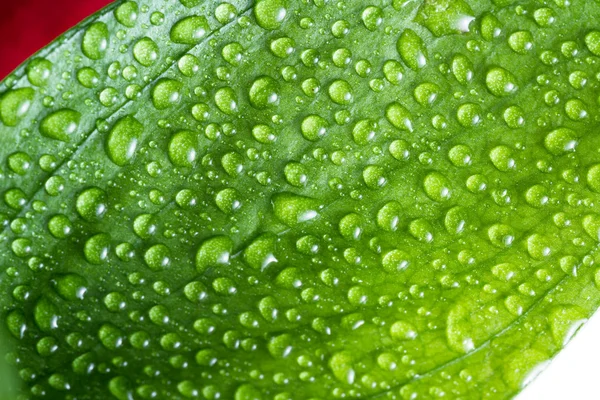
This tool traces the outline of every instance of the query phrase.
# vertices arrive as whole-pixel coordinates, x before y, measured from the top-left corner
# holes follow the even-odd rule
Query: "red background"
[[[0,0],[0,79],[4,78],[31,55],[68,29],[109,3],[112,0]]]

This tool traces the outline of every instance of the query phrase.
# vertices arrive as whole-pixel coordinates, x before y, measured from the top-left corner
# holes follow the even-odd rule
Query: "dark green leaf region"
[[[600,2],[577,0],[229,0],[119,0],[34,56],[0,84],[0,316],[3,356],[20,384],[17,399],[230,399],[234,400],[423,399],[504,399],[513,397],[549,362],[600,304],[600,109]]]

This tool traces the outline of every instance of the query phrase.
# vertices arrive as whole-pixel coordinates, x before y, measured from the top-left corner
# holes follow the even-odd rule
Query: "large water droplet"
[[[159,47],[151,38],[145,37],[136,42],[133,48],[133,55],[136,60],[141,64],[145,66],[150,66],[155,63],[158,58],[159,54]]]
[[[45,136],[50,138],[67,142],[77,130],[81,118],[81,114],[77,111],[69,109],[63,109],[54,112],[44,117],[40,123],[40,133]]]
[[[115,123],[108,136],[107,141],[107,152],[111,160],[116,164],[120,166],[123,166],[129,163],[134,157],[139,141],[141,138],[144,128],[143,124],[131,115],[122,118]]]
[[[200,42],[210,30],[209,24],[205,17],[201,16],[189,16],[180,20],[174,24],[170,31],[170,39],[175,43],[192,45]]]
[[[486,76],[486,85],[490,92],[494,95],[499,97],[504,96],[511,94],[517,90],[516,77],[511,73],[505,69],[500,67],[494,67],[489,70]]]
[[[182,167],[189,167],[193,166],[197,158],[198,138],[198,134],[191,131],[180,131],[173,135],[169,142],[168,151],[169,158],[174,165]]]
[[[109,30],[105,23],[101,22],[95,22],[89,26],[83,36],[81,48],[84,55],[93,60],[98,60],[104,57],[104,55],[108,47],[109,41]]]
[[[161,78],[152,89],[152,100],[154,107],[160,110],[168,108],[178,103],[181,99],[181,95],[182,83],[173,79]]]
[[[254,15],[259,26],[267,30],[273,30],[279,28],[287,16],[287,2],[284,0],[258,0],[254,8]]]
[[[424,26],[437,37],[458,33],[469,32],[469,23],[475,19],[473,11],[467,2],[463,0],[435,0],[433,1],[424,1],[418,11],[415,20],[420,24]]]
[[[249,98],[250,102],[255,108],[262,109],[275,105],[279,102],[278,85],[276,81],[272,78],[267,76],[262,76],[254,81],[249,91]]]
[[[0,97],[0,121],[7,126],[16,126],[27,113],[32,103],[35,93],[34,89],[28,88],[19,88],[21,89],[9,90]]]
[[[222,265],[227,265],[233,248],[233,242],[228,236],[218,236],[205,240],[199,248],[196,254],[196,267],[199,272],[203,272],[210,267],[216,267]]]
[[[420,36],[418,36],[412,29],[406,29],[401,35],[397,43],[397,50],[405,64],[414,70],[418,70],[424,67],[427,63],[427,51],[424,43]]]
[[[318,213],[319,205],[317,201],[311,198],[293,194],[291,193],[281,193],[274,196],[272,200],[273,208],[275,216],[282,222],[289,226],[295,226],[303,222],[311,220],[317,217]]]

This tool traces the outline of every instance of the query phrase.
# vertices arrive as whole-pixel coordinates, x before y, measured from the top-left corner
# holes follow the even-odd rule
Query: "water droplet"
[[[500,67],[495,67],[488,70],[486,77],[486,85],[489,91],[494,95],[500,97],[509,95],[513,93],[517,90],[516,77],[511,73],[505,69]]]
[[[392,84],[397,85],[402,81],[405,72],[403,66],[398,62],[394,60],[389,60],[384,63],[383,70],[385,78]]]
[[[510,247],[514,243],[515,235],[513,230],[510,226],[502,224],[496,224],[491,226],[488,230],[488,236],[492,244],[500,248]]]
[[[206,35],[210,30],[209,24],[205,17],[201,16],[189,16],[180,20],[173,25],[170,31],[170,38],[172,42],[180,44],[186,44],[191,45],[199,43]]]
[[[374,6],[369,6],[362,11],[361,18],[363,23],[368,30],[373,31],[377,30],[378,27],[382,24],[384,15],[382,9],[378,7]]]
[[[108,135],[106,147],[109,158],[117,165],[123,166],[131,162],[134,158],[138,143],[141,138],[144,128],[143,124],[131,115],[128,115],[118,120],[113,127]]]
[[[15,126],[22,120],[29,110],[32,104],[36,92],[30,88],[19,88],[21,89],[10,90],[4,93],[0,98],[0,121],[4,124],[11,127]]]
[[[107,324],[102,325],[98,332],[98,337],[100,341],[105,348],[109,350],[115,350],[123,346],[124,340],[124,336],[121,330],[115,326],[111,324],[107,323]]]
[[[58,328],[60,316],[59,315],[59,311],[57,307],[51,300],[44,296],[39,299],[35,306],[34,311],[34,318],[37,325],[42,331],[47,332],[51,331],[54,329]]]
[[[170,261],[170,251],[168,247],[163,244],[156,244],[151,247],[145,252],[144,256],[144,260],[146,264],[150,269],[154,271],[158,271],[163,269],[169,265]]]
[[[468,146],[464,145],[456,145],[449,150],[448,156],[453,165],[457,167],[465,167],[470,165],[472,161],[472,150]]]
[[[337,20],[337,21],[333,23],[331,27],[331,31],[334,37],[337,38],[342,38],[347,35],[350,31],[350,25],[347,21],[343,20]]]
[[[471,103],[467,103],[460,106],[457,111],[457,117],[458,121],[463,127],[468,128],[473,127],[479,124],[482,120],[482,112],[481,107],[477,104]]]
[[[133,224],[133,230],[137,236],[143,239],[149,239],[155,234],[157,229],[155,216],[151,214],[140,214],[134,219]]]
[[[179,102],[181,98],[182,83],[173,79],[161,78],[152,89],[152,101],[155,108],[161,110],[171,107]]]
[[[401,35],[397,43],[397,50],[405,64],[414,70],[418,70],[424,67],[427,63],[427,51],[424,43],[420,36],[418,36],[412,29],[406,29]]]
[[[255,269],[263,270],[273,263],[277,262],[277,258],[275,257],[275,253],[277,238],[274,234],[269,233],[265,233],[254,240],[244,251],[243,256],[245,262]]]
[[[227,214],[231,214],[241,208],[242,205],[241,196],[237,190],[232,188],[228,188],[222,190],[216,194],[215,198],[215,202],[218,208],[223,212]]]
[[[4,194],[4,199],[7,205],[12,208],[16,210],[20,210],[24,207],[27,202],[27,198],[24,192],[20,189],[16,188],[8,189]]]
[[[216,7],[214,15],[218,22],[222,24],[226,24],[234,20],[238,12],[235,6],[229,3],[224,2],[220,4]]]
[[[389,147],[389,152],[396,160],[401,161],[407,160],[410,156],[410,146],[406,141],[401,139],[397,139],[392,142]]]
[[[48,225],[48,229],[54,237],[59,239],[63,239],[67,237],[72,233],[73,227],[71,222],[68,217],[62,214],[59,214],[54,216],[49,220]]]
[[[402,130],[412,131],[413,127],[411,119],[412,117],[409,111],[403,106],[398,103],[391,103],[386,109],[386,117],[389,122],[395,127]]]
[[[360,145],[366,145],[370,142],[374,140],[376,135],[376,131],[378,127],[377,123],[373,121],[368,119],[364,119],[357,122],[352,131],[353,138],[356,143]]]
[[[510,35],[508,39],[508,43],[511,49],[515,52],[519,54],[527,54],[533,47],[533,38],[532,34],[528,31],[519,31]]]
[[[95,87],[99,84],[100,76],[97,71],[92,68],[88,67],[84,67],[79,69],[77,73],[77,79],[80,84],[87,88],[91,88]]]
[[[497,17],[490,13],[486,13],[481,19],[481,33],[483,38],[488,41],[491,41],[502,33],[502,26],[500,22]]]
[[[468,3],[463,0],[440,0],[424,2],[420,7],[414,20],[424,26],[437,37],[459,33],[469,32],[469,23],[475,19],[473,11]]]
[[[82,300],[88,290],[87,287],[87,281],[82,276],[75,274],[67,274],[59,277],[55,279],[55,288],[58,294],[67,301],[71,301]]]
[[[235,93],[231,87],[225,87],[218,90],[215,94],[215,102],[220,111],[228,115],[232,115],[236,113],[238,109],[237,102],[237,97]]]
[[[585,43],[589,51],[593,54],[597,56],[600,56],[600,31],[594,30],[590,32],[585,36]]]
[[[548,191],[545,186],[541,185],[542,184],[538,184],[531,187],[527,190],[525,194],[525,198],[528,204],[533,207],[541,207],[547,204],[549,199],[548,195]]]
[[[557,345],[561,346],[565,346],[579,329],[587,320],[585,311],[579,307],[575,306],[560,306],[553,309],[549,316],[549,319],[552,335]]]
[[[490,151],[489,156],[493,164],[498,170],[503,172],[507,172],[516,168],[516,162],[513,157],[512,150],[506,146],[501,145],[494,148]]]
[[[332,371],[334,375],[339,381],[343,383],[352,385],[356,377],[356,373],[353,368],[353,364],[354,360],[351,352],[347,351],[343,351],[334,354],[329,361],[329,366]]]
[[[292,185],[298,187],[302,187],[306,185],[308,179],[307,175],[308,171],[302,164],[295,162],[290,162],[285,166],[284,170],[284,174],[287,182]]]
[[[423,183],[424,189],[426,193],[429,198],[435,201],[442,202],[447,200],[451,198],[452,192],[450,181],[446,177],[441,174],[437,172],[432,172],[426,176]]]
[[[277,29],[281,26],[287,15],[287,2],[284,0],[260,0],[255,4],[254,11],[254,15],[259,26],[267,30],[273,30]]]
[[[159,54],[159,47],[151,38],[145,37],[136,42],[136,43],[133,47],[133,55],[136,61],[138,61],[141,65],[145,66],[149,66],[153,65],[158,58]]]
[[[186,54],[182,56],[178,62],[178,67],[181,73],[185,76],[189,77],[193,76],[197,73],[200,68],[200,62],[197,57],[190,54]],[[192,110],[192,111],[196,119],[196,113]]]
[[[282,222],[289,226],[295,226],[299,224],[313,219],[317,217],[319,207],[317,201],[311,198],[293,194],[291,193],[281,193],[274,196],[272,200],[273,208],[275,216]]]
[[[375,165],[370,165],[365,167],[363,171],[363,179],[365,183],[369,188],[373,189],[377,189],[382,187],[386,185],[387,181],[384,170],[382,167]]]
[[[40,133],[49,138],[68,142],[77,129],[82,115],[79,112],[69,109],[61,109],[50,114],[43,118],[40,124]]]
[[[404,321],[395,321],[390,328],[390,336],[395,340],[403,341],[404,340],[414,340],[417,336],[417,331],[415,327],[411,323]]]
[[[358,214],[354,213],[351,213],[346,215],[340,220],[338,228],[341,235],[345,238],[349,240],[358,240],[361,236],[363,231],[362,220]]]
[[[96,187],[92,187],[85,190],[77,197],[76,206],[77,211],[84,220],[93,221],[103,216],[108,208],[106,193],[101,189]]]
[[[426,82],[421,84],[416,87],[413,93],[415,99],[420,105],[424,106],[431,106],[436,100],[440,93],[440,88],[437,84]]]
[[[294,52],[295,48],[295,41],[288,37],[282,37],[271,41],[270,45],[270,49],[273,54],[278,57],[282,58],[286,58]]]
[[[444,221],[444,224],[448,233],[455,235],[461,234],[465,231],[468,225],[469,215],[466,209],[460,206],[456,206],[447,211]]]
[[[98,60],[104,57],[104,55],[108,47],[109,41],[109,30],[105,23],[101,22],[95,22],[87,28],[83,36],[81,47],[83,54],[91,60]]]
[[[258,389],[253,386],[249,384],[243,384],[236,390],[234,400],[263,400],[262,393]]]
[[[198,155],[197,153],[198,143],[198,134],[191,131],[180,131],[173,135],[169,141],[168,150],[169,158],[174,165],[181,167],[191,167],[194,165]]]
[[[346,105],[351,103],[353,99],[352,87],[347,81],[343,80],[335,80],[329,87],[328,92],[329,96],[334,103],[341,105]]]
[[[114,12],[115,17],[118,22],[123,25],[130,28],[135,26],[138,16],[138,4],[133,1],[126,1],[116,8]]]
[[[533,16],[537,24],[541,27],[547,27],[553,24],[556,20],[556,14],[551,8],[545,7],[534,10]]]
[[[32,162],[31,158],[27,153],[21,152],[13,153],[7,157],[7,162],[10,170],[19,175],[25,175],[32,166]]]
[[[28,79],[31,84],[35,86],[44,86],[46,85],[51,74],[53,64],[48,60],[44,58],[34,58],[27,64],[26,71]]]
[[[518,106],[510,106],[504,111],[503,116],[504,120],[508,127],[515,129],[522,127],[525,123],[525,114],[523,110]]]
[[[395,249],[388,252],[383,256],[382,261],[382,265],[385,270],[390,273],[395,273],[399,272],[408,268],[411,262],[411,258],[405,251]]]
[[[584,103],[578,99],[571,99],[566,102],[565,107],[565,112],[570,119],[574,121],[578,121],[583,120],[587,118],[589,114]]]
[[[84,247],[84,254],[87,261],[92,264],[101,264],[105,262],[108,258],[110,247],[110,236],[104,233],[100,233],[93,236],[86,241]]]
[[[596,164],[591,167],[590,167],[586,176],[587,178],[587,182],[590,188],[595,192],[600,193],[600,164]]]
[[[252,85],[249,92],[249,97],[251,105],[259,109],[263,109],[275,105],[279,102],[278,85],[276,81],[272,78],[267,76],[262,76],[255,80]]]
[[[315,141],[321,138],[326,134],[328,125],[327,121],[323,118],[317,115],[310,115],[305,117],[301,125],[301,131],[304,138],[310,141]]]

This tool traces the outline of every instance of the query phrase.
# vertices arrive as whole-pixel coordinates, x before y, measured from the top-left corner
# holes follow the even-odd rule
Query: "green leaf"
[[[600,253],[600,156],[598,140],[599,2],[497,0],[349,1],[236,0],[118,1],[58,39],[14,72],[0,85],[0,266],[0,320],[6,329],[7,359],[21,379],[22,398],[132,399],[159,398],[249,399],[414,398],[492,399],[513,397],[565,344],[600,304]]]

